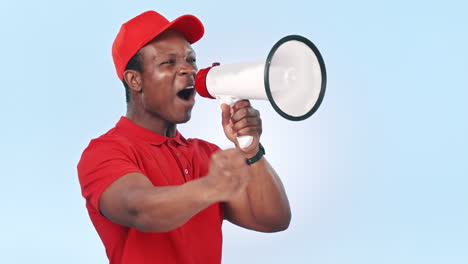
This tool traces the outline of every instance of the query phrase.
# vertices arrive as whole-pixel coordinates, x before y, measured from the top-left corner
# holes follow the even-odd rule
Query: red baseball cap
[[[183,15],[171,22],[167,20],[164,16],[154,11],[146,11],[123,24],[112,45],[112,54],[117,74],[120,80],[123,80],[123,74],[130,59],[143,47],[149,42],[163,32],[169,29],[172,29],[182,33],[190,44],[194,43],[200,39],[204,33],[204,29],[203,25],[199,19],[192,15]]]

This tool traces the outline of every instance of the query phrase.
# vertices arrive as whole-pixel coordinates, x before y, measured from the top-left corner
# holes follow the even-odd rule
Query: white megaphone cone
[[[239,100],[252,99],[269,100],[275,110],[284,118],[295,121],[303,120],[309,117],[319,108],[324,96],[326,84],[326,74],[325,65],[320,53],[313,43],[304,37],[296,35],[291,35],[283,38],[274,45],[265,61],[252,62],[223,65],[216,63],[211,67],[200,70],[195,77],[195,88],[201,96],[220,100],[220,103],[225,103],[231,106]],[[252,142],[253,136],[242,136],[237,138],[240,148],[247,148]]]

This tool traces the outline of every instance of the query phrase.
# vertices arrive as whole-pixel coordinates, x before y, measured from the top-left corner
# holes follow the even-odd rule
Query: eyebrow
[[[167,53],[159,54],[154,55],[153,60],[162,59],[164,58],[162,57],[168,57],[166,56],[173,57],[177,56],[177,53],[169,52],[171,53]],[[190,50],[187,54],[187,56],[194,55],[192,56],[196,56],[196,54],[194,50]]]
[[[177,53],[164,53],[166,54],[162,54],[160,55],[167,56],[177,56]],[[196,55],[195,51],[193,50],[189,50],[191,51],[187,52],[187,55]]]

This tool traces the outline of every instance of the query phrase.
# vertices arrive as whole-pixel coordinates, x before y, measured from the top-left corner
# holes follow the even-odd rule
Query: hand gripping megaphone
[[[206,98],[219,99],[221,103],[225,103],[231,106],[239,100],[252,99],[268,100],[277,113],[288,120],[297,121],[304,120],[317,111],[323,99],[326,85],[326,73],[324,61],[319,51],[311,41],[299,35],[290,35],[281,39],[273,46],[268,55],[266,61],[248,62],[244,63],[221,65],[214,63],[212,67],[199,70],[195,78],[195,88],[198,94]],[[237,140],[241,148],[247,148],[252,142],[253,136],[239,136]]]

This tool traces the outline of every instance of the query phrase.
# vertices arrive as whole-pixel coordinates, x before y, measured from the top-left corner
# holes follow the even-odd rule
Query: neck
[[[158,117],[137,109],[138,108],[132,107],[130,102],[127,106],[127,110],[126,117],[127,118],[136,124],[142,127],[161,135],[172,138],[176,135],[176,125],[168,122]]]

